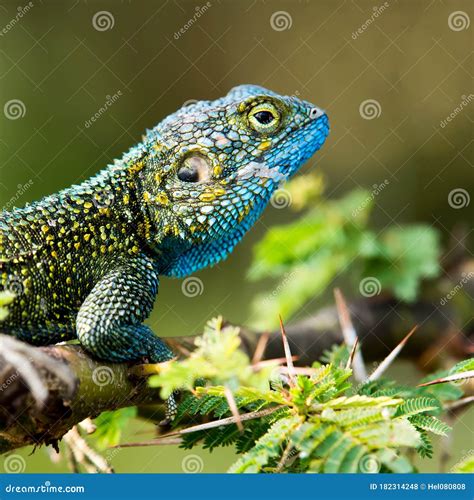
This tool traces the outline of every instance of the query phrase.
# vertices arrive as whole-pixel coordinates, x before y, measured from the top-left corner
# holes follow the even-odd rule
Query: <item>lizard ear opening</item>
[[[177,174],[178,179],[183,182],[190,182],[195,183],[204,181],[209,180],[210,176],[211,167],[207,159],[199,155],[195,155],[185,158],[180,168],[178,169]]]

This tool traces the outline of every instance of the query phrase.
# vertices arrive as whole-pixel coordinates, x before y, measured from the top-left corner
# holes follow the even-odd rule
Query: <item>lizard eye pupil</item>
[[[195,168],[190,167],[186,166],[182,166],[178,171],[178,175],[177,173],[179,179],[184,182],[197,182],[199,179],[199,173],[197,169]]]
[[[210,175],[209,172],[210,168],[208,162],[203,157],[199,156],[191,156],[186,158],[183,162],[182,166],[178,169],[177,174],[178,179],[184,182],[190,182],[194,183],[204,181],[208,179]]]
[[[260,111],[256,113],[255,112],[254,116],[256,120],[260,123],[264,125],[266,125],[270,123],[274,120],[274,117],[272,113],[268,111]]]

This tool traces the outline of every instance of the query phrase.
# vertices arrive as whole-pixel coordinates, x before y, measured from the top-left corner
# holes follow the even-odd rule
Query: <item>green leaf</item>
[[[228,471],[233,473],[238,472],[257,472],[261,471],[263,467],[269,463],[270,459],[279,456],[282,452],[283,445],[289,436],[291,432],[301,421],[299,415],[294,415],[281,419],[272,425],[266,434],[259,439],[254,447],[240,458]]]
[[[434,399],[425,397],[421,397],[419,398],[414,398],[406,399],[398,408],[395,416],[409,416],[429,411],[438,410],[440,409],[440,405],[438,401]]]
[[[423,415],[414,415],[409,418],[410,422],[416,426],[426,431],[429,431],[437,435],[446,436],[451,429],[449,426],[435,417],[431,416]]]
[[[129,407],[113,411],[107,411],[100,414],[95,420],[97,428],[94,433],[94,437],[99,447],[104,448],[119,445],[123,431],[128,424],[131,418],[136,416],[136,407]]]

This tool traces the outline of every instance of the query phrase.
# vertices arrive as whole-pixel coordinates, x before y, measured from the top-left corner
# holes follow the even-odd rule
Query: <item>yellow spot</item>
[[[80,243],[78,242],[74,244],[75,249],[78,250],[80,247]]]
[[[215,200],[216,197],[214,193],[202,193],[199,197],[200,200],[204,202],[210,202],[214,200]]]
[[[129,172],[133,174],[137,173],[141,171],[145,165],[146,164],[142,161],[138,161],[138,162],[134,164],[129,167]]]
[[[85,233],[87,234],[84,234],[84,239],[86,242],[89,241],[89,240],[91,236],[89,233]]]
[[[258,149],[264,151],[270,148],[271,146],[271,141],[267,140],[269,141],[263,141],[258,147]]]
[[[84,205],[85,208],[88,209],[92,208],[93,206],[94,205],[90,202],[85,202]]]
[[[129,202],[129,197],[128,195],[124,195],[123,198],[123,202],[126,206]]]
[[[157,202],[162,205],[167,205],[169,202],[168,195],[167,197],[166,193],[159,193],[155,198],[156,202]]]
[[[156,182],[159,183],[161,182],[162,178],[162,177],[160,173],[156,173],[154,177]]]
[[[149,193],[146,190],[143,195],[143,198],[146,203],[148,203],[149,202],[151,197]]]
[[[67,277],[66,279],[66,283],[67,285],[71,285],[72,283],[72,279],[71,277]]]
[[[131,250],[132,252],[137,254],[138,252],[139,254],[139,248],[135,245],[134,245]]]
[[[216,188],[214,191],[214,194],[217,196],[222,196],[226,194],[226,191],[224,189],[220,188]]]
[[[223,170],[221,166],[220,165],[216,165],[213,170],[214,176],[218,177],[219,176],[222,174],[222,170]]]
[[[43,225],[41,228],[42,232],[45,233],[49,231],[49,226],[47,225]]]

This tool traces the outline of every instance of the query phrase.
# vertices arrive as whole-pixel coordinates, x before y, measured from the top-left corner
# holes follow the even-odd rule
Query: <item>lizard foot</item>
[[[169,428],[177,414],[177,410],[178,406],[175,398],[179,394],[176,390],[166,401],[166,408],[165,417],[159,424],[159,428]]]

